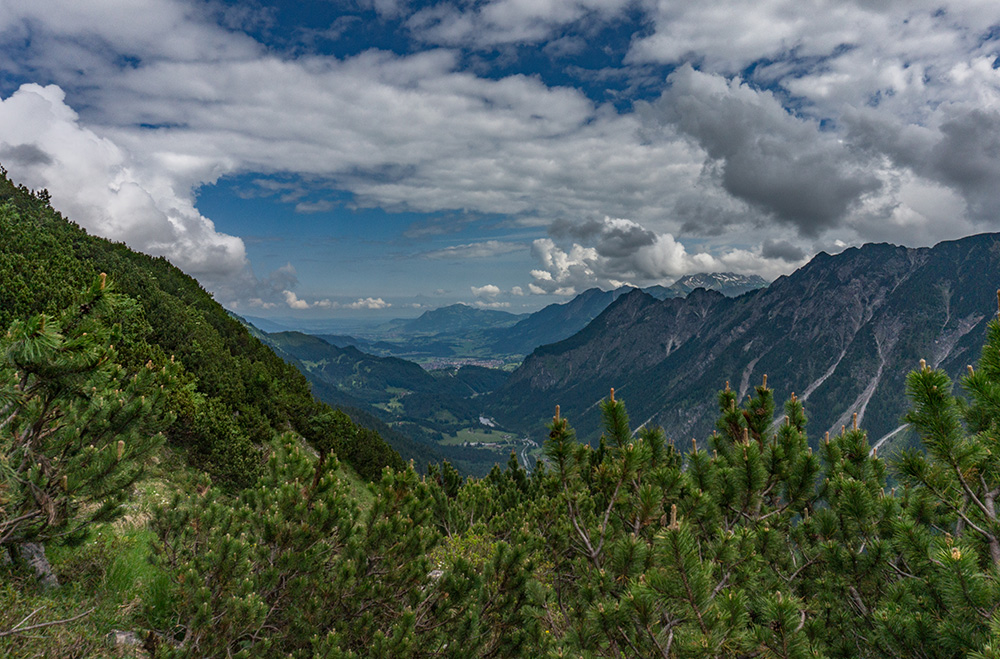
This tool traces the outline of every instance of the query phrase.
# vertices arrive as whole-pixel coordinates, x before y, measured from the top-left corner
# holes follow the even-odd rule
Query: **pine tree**
[[[899,583],[884,611],[887,623],[882,630],[886,645],[893,643],[907,647],[935,647],[937,656],[954,656],[981,649],[984,657],[993,652],[984,646],[998,647],[994,613],[1000,597],[1000,524],[995,504],[1000,491],[1000,451],[996,451],[1000,435],[1000,322],[995,317],[989,324],[987,337],[977,369],[970,366],[961,383],[966,399],[955,397],[950,379],[942,370],[929,368],[924,361],[907,377],[907,392],[914,404],[906,419],[923,443],[924,451],[912,450],[903,453],[898,465],[901,481],[907,486],[903,501],[907,515],[900,525],[901,567],[909,577]]]
[[[142,476],[146,463],[163,441],[159,432],[170,423],[165,400],[178,369],[173,363],[156,366],[150,362],[131,371],[118,364],[114,342],[119,334],[108,320],[115,317],[121,303],[102,275],[82,296],[78,303],[55,317],[43,313],[13,324],[0,342],[0,546],[9,547],[26,542],[80,542],[92,523],[109,521],[118,516],[133,484]]]

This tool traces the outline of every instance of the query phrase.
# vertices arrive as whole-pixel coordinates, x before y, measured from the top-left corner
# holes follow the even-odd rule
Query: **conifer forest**
[[[408,462],[374,430],[357,425],[345,412],[314,400],[305,378],[258,341],[193,281],[168,263],[89,235],[51,209],[47,196],[2,179],[0,189],[0,472],[0,655],[12,657],[499,657],[796,657],[1000,657],[1000,323],[994,315],[980,356],[957,383],[925,362],[914,365],[899,393],[915,442],[888,455],[875,450],[862,424],[848,422],[838,433],[812,432],[809,407],[793,394],[779,401],[764,375],[741,401],[727,382],[719,382],[714,433],[692,439],[630,420],[627,399],[610,390],[600,405],[602,428],[596,443],[577,442],[572,420],[554,405],[540,462],[528,473],[515,456],[483,477],[466,477],[447,462]]]

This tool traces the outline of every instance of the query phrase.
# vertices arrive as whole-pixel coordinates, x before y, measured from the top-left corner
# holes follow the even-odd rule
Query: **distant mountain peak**
[[[717,291],[729,297],[735,297],[748,291],[766,287],[769,283],[758,275],[743,275],[730,272],[720,273],[697,273],[684,276],[677,280],[669,288],[685,295],[698,288]]]

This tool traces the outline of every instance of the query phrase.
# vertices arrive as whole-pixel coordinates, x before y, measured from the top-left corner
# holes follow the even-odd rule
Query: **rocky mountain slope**
[[[660,301],[637,290],[619,299],[575,337],[535,350],[493,398],[489,409],[502,423],[538,433],[558,403],[583,437],[593,438],[600,418],[596,403],[614,386],[636,423],[661,424],[673,439],[703,438],[712,428],[715,416],[715,393],[728,382],[742,397],[766,375],[780,402],[793,392],[806,401],[813,437],[849,424],[854,413],[875,440],[899,428],[906,405],[903,378],[922,358],[956,376],[978,357],[988,319],[996,312],[1000,267],[1000,234],[984,234],[916,250],[884,244],[870,244],[833,256],[822,253],[802,268],[762,289],[732,299],[712,291],[696,290],[686,298]]]
[[[697,273],[682,277],[668,287],[660,286],[653,286],[641,290],[660,300],[678,297],[684,297],[698,288],[717,291],[728,297],[735,297],[747,292],[766,287],[768,282],[758,275],[742,275],[729,272],[723,273]]]

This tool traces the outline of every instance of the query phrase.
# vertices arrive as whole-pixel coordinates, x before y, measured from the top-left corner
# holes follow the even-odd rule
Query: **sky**
[[[520,313],[565,300],[589,287],[667,284],[688,273],[727,271],[773,278],[794,271],[819,251],[835,252],[870,241],[922,246],[1000,228],[1000,5],[996,0],[633,0],[298,0],[294,2],[201,0],[35,0],[0,2],[0,161],[14,181],[50,192],[55,208],[91,232],[165,258],[196,278],[227,308],[251,316],[309,319],[407,316],[455,302]]]

